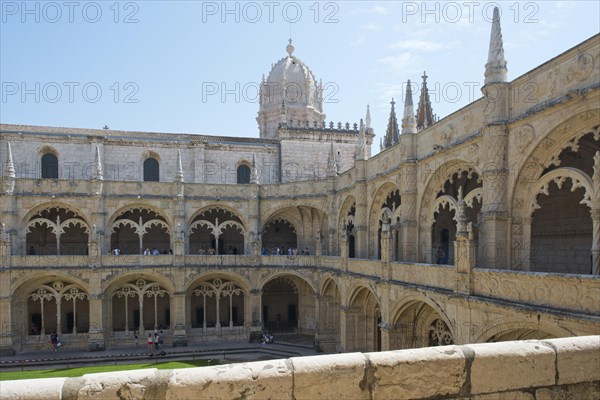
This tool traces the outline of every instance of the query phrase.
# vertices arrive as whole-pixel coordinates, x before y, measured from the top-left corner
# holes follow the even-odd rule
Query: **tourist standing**
[[[147,348],[149,352],[152,352],[153,348],[153,340],[152,335],[150,332],[148,335],[147,344]]]

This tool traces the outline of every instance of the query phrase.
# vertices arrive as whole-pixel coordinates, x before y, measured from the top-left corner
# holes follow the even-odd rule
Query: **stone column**
[[[481,265],[488,268],[496,268],[503,269],[507,267],[507,237],[508,217],[506,196],[507,190],[508,169],[506,164],[508,140],[507,131],[505,125],[489,125],[483,128],[483,143],[484,155],[482,159],[486,160],[483,167],[482,176],[483,181],[482,224],[480,239],[482,255]]]
[[[262,230],[260,214],[260,186],[257,184],[249,187],[248,213],[247,220],[248,227],[246,229],[246,234],[244,246],[244,254],[249,255],[259,255],[262,247],[261,238],[261,232]]]
[[[321,322],[320,308],[321,296],[317,293],[314,294],[315,304],[315,322],[314,331],[315,335],[314,347],[316,351],[320,351],[319,340],[319,339],[321,327],[320,321]]]
[[[455,250],[455,267],[456,281],[455,292],[468,295],[472,295],[473,291],[472,275],[471,274],[476,262],[476,248],[473,236],[472,225],[470,222],[467,227],[467,231],[458,231],[454,244]]]
[[[593,189],[595,194],[590,194],[592,198],[592,209],[591,214],[593,225],[592,247],[591,251],[592,253],[592,269],[591,273],[594,275],[600,275],[600,151],[597,151],[594,157]]]
[[[432,240],[432,225],[421,227],[421,233],[420,242],[418,245],[419,261],[426,263],[434,263],[433,257]]]
[[[531,267],[531,261],[532,253],[535,258],[535,255],[532,251],[532,240],[531,236],[532,218],[528,217],[522,219],[522,226],[523,248],[520,257],[522,261],[522,271],[530,271]]]
[[[4,300],[0,300],[0,327],[2,328],[0,331],[0,356],[10,356],[15,354],[14,345],[14,339],[18,332],[17,327],[11,317],[11,296],[3,296]],[[28,327],[24,327],[24,333],[27,334]],[[3,289],[2,292],[6,292]],[[0,282],[1,287],[3,286]]]
[[[347,324],[347,315],[349,308],[348,306],[340,305],[339,309],[340,309],[339,317],[340,319],[339,323],[340,331],[340,345],[339,352],[345,352],[348,347],[347,340],[348,340],[347,329],[348,329]]]
[[[173,322],[173,336],[172,343],[173,347],[186,347],[188,343],[187,342],[186,315],[187,312],[186,307],[186,296],[185,292],[174,292],[171,301],[171,313]]]
[[[355,231],[355,258],[368,258],[368,230],[367,187],[365,177],[366,161],[356,160],[355,163],[355,170],[357,174],[355,190],[356,196]]]
[[[250,327],[251,331],[260,331],[262,324],[262,291],[259,289],[252,289],[250,293],[249,300],[249,305],[247,309],[249,313],[247,320],[252,322]]]
[[[390,230],[390,225],[386,222],[382,225],[381,244],[381,261],[384,263],[390,263],[392,256],[392,242],[393,236]]]
[[[418,260],[417,225],[417,213],[416,209],[417,195],[417,168],[415,163],[410,162],[402,165],[401,168],[400,191],[401,197],[401,232],[400,236],[402,240],[400,244],[401,248],[401,260],[397,261],[415,262]]]
[[[344,229],[344,231],[340,233],[340,255],[339,255],[341,259],[347,259],[349,254],[348,243],[348,235],[346,231]]]
[[[175,208],[173,218],[174,224],[171,237],[173,254],[180,257],[185,255],[187,246],[186,243],[186,227],[185,212],[186,204],[184,193],[184,182],[175,182],[177,189],[177,196],[174,202],[174,206]],[[184,263],[179,258],[175,264],[181,265]]]
[[[600,275],[600,207],[592,211],[593,232],[592,241],[592,250],[591,248],[592,256],[592,268],[591,273],[594,275]]]
[[[378,329],[380,330],[381,334],[381,351],[389,351],[390,349],[390,332],[391,328],[389,324],[383,322],[379,324]]]
[[[105,340],[104,317],[103,294],[89,294],[89,322],[90,328],[89,332],[88,347],[88,351],[105,351]]]

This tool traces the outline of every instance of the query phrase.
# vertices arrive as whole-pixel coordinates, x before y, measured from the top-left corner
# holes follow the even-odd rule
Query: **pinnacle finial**
[[[333,143],[331,143],[330,148],[328,160],[327,175],[328,177],[332,177],[337,175],[336,157],[335,156]]]
[[[292,44],[292,40],[290,37],[288,45],[286,46],[286,50],[290,58],[291,56],[292,58],[292,54],[295,50],[295,48]]]
[[[368,160],[367,144],[364,120],[360,118],[360,123],[359,136],[355,156],[355,160]]]
[[[507,82],[507,63],[504,57],[503,43],[500,20],[500,15],[498,7],[494,7],[492,26],[490,40],[488,60],[485,66],[485,76],[484,85],[491,83]]]
[[[95,154],[95,166],[96,172],[95,170],[97,180],[103,180],[103,168],[101,159],[100,154],[100,149],[98,145],[96,145]]]
[[[184,182],[184,177],[183,172],[181,154],[181,152],[178,148],[177,155],[177,171],[176,176],[175,178],[176,182]]]
[[[9,178],[16,178],[16,174],[14,166],[10,142],[7,142],[7,156],[8,154],[7,160],[7,164],[5,170],[5,176]]]
[[[255,154],[253,154],[252,162],[252,166],[250,179],[250,183],[253,184],[259,184],[259,180],[257,167]]]
[[[428,77],[425,70],[422,77],[423,81],[421,86],[421,90],[419,102],[417,109],[416,117],[417,121],[417,129],[419,130],[424,129],[431,125],[435,122],[435,118],[433,114],[429,93],[427,86],[427,79]]]
[[[371,122],[370,107],[368,103],[367,105],[367,109],[366,116],[365,121],[366,119],[366,129],[370,129],[371,127]]]
[[[408,79],[407,84],[405,102],[404,109],[404,113],[402,121],[402,134],[409,134],[417,133],[417,122],[415,117],[413,105],[412,90],[411,81]]]

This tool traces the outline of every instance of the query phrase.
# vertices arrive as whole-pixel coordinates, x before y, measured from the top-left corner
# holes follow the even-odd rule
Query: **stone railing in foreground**
[[[526,399],[600,399],[600,335],[537,341],[508,342],[438,347],[375,353],[353,353],[306,357],[209,367],[166,371],[153,369],[84,375],[80,378],[58,378],[27,381],[4,381],[0,386],[0,399],[15,399],[231,399],[235,398],[254,399],[413,399],[450,398],[495,399],[503,398]]]

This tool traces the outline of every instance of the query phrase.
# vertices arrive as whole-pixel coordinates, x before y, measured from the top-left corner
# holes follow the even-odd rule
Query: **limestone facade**
[[[483,98],[417,132],[412,116],[404,117],[398,143],[369,159],[373,133],[369,122],[356,126],[294,126],[282,118],[275,138],[253,139],[4,125],[0,126],[2,177],[0,253],[0,318],[2,351],[11,352],[45,343],[50,331],[60,331],[64,342],[97,350],[133,339],[133,333],[161,329],[174,345],[221,337],[246,339],[263,328],[315,335],[315,344],[324,351],[371,351],[450,344],[594,334],[599,332],[600,250],[600,39],[597,35],[511,82],[502,82],[504,65],[495,50],[494,74],[487,74]],[[144,174],[158,174],[156,181],[144,179]],[[240,172],[249,183],[237,183]],[[499,27],[491,40],[499,41]],[[145,165],[152,158],[159,166]]]

